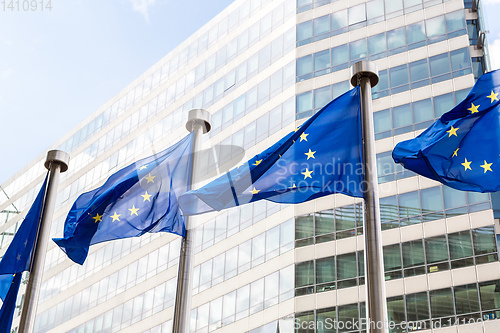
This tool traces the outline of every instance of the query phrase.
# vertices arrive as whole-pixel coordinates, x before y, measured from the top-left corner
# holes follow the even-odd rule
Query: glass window
[[[336,280],[335,275],[335,257],[330,257],[326,258],[318,259],[316,261],[316,282],[317,284],[322,283],[331,282]]]
[[[318,235],[327,234],[331,233],[335,231],[335,224],[333,210],[326,210],[316,214],[315,219],[315,234]]]
[[[330,59],[331,59],[330,54],[330,50],[325,50],[314,54],[314,71],[318,71],[327,69],[331,66]],[[320,75],[330,72],[329,70],[325,70],[327,71],[322,71]]]
[[[466,196],[466,192],[461,191],[445,186],[443,186],[444,201],[445,207],[446,209],[458,207],[465,206],[467,205]]]
[[[380,198],[380,207],[381,219],[382,223],[388,221],[397,220],[398,218],[397,207],[397,201],[396,196],[389,196],[391,197]]]
[[[385,0],[385,10],[386,14],[393,13],[400,11],[401,11],[402,14],[403,7],[403,3],[402,0]],[[389,16],[389,17],[393,17],[396,15],[391,15],[393,16]]]
[[[420,101],[414,102],[413,103],[413,113],[414,121],[416,124],[422,122],[432,120],[434,119],[434,115],[432,102],[430,98],[429,99],[425,99]]]
[[[483,311],[487,310],[498,309],[500,308],[500,279],[495,281],[491,281],[485,282],[479,284],[479,288],[481,299],[481,307]]]
[[[421,292],[413,294],[406,295],[406,302],[407,318],[408,322],[416,322],[425,320],[429,319],[429,308],[428,301],[427,292]]]
[[[318,325],[317,328],[316,332],[319,333],[328,333],[332,332],[326,324],[329,322],[332,323],[336,320],[336,309],[337,308],[334,307],[330,308],[318,310],[317,311],[317,319],[316,319],[318,323],[326,323],[323,325]]]
[[[406,27],[407,41],[409,45],[412,44],[417,43],[419,44],[415,46],[418,47],[425,45],[425,41],[426,37],[425,32],[424,21],[409,25]]]
[[[384,267],[385,271],[390,271],[394,270],[401,269],[402,265],[402,261],[401,256],[400,244],[395,244],[393,245],[385,246],[383,249],[384,263]]]
[[[226,252],[225,273],[225,278],[226,280],[236,275],[238,264],[238,247],[234,247],[236,248],[231,249]]]
[[[349,53],[347,44],[346,44],[332,48],[332,66],[337,66],[341,64],[346,64],[344,68],[347,68],[347,64],[349,60]]]
[[[221,326],[223,298],[221,297],[220,297],[210,302],[210,318],[209,322],[210,328],[209,330],[211,330]]]
[[[265,281],[264,286],[265,286],[264,293],[264,308],[266,308],[274,305],[278,303],[279,289],[279,272],[275,272],[265,277]]]
[[[392,123],[391,118],[391,113],[390,109],[385,109],[387,110],[378,111],[373,114],[374,118],[374,127],[375,133],[380,133],[386,131],[390,131],[392,127],[391,124]]]
[[[312,237],[314,236],[314,220],[313,215],[306,215],[297,217],[296,218],[295,235],[295,239],[300,239]]]
[[[443,54],[442,54],[435,56],[429,58],[431,73],[432,77],[448,73],[450,72],[450,63],[449,58],[447,53]]]
[[[236,292],[236,320],[247,316],[248,315],[250,292],[250,285],[246,285],[246,286],[239,288]]]
[[[407,126],[413,124],[411,106],[410,104],[406,104],[404,105],[398,106],[393,108],[392,111],[393,123],[393,127],[396,128]]]
[[[339,255],[336,257],[337,263],[337,279],[340,280],[346,279],[353,278],[357,276],[357,272],[356,253],[350,253],[348,254]]]
[[[386,34],[384,33],[380,33],[382,34],[375,35],[368,38],[368,44],[369,54],[372,55],[383,52],[387,51]]]
[[[357,41],[351,42],[349,43],[350,55],[350,59],[351,61],[355,61],[359,59],[366,58],[367,56],[367,43],[366,39],[362,39]]]
[[[449,234],[448,237],[450,251],[450,255],[451,259],[458,259],[473,256],[472,246],[471,235],[469,231],[463,231],[457,233]]]
[[[345,323],[351,323],[356,326],[350,326],[353,327],[359,327],[358,320],[359,322],[359,317],[358,304],[350,304],[352,305],[348,305],[340,306],[338,308],[338,322]],[[351,330],[347,328],[350,325],[345,325],[342,328],[339,324],[339,328],[338,332],[346,332]]]
[[[401,28],[395,29],[387,32],[387,40],[388,48],[389,50],[398,48],[406,45],[405,28],[403,27]]]
[[[331,14],[332,21],[331,24],[332,35],[336,35],[344,32],[347,31],[348,22],[347,15],[347,9],[340,11]]]
[[[306,286],[315,284],[314,283],[314,261],[310,260],[312,261],[308,261],[296,264],[295,273],[295,286],[298,287]]]
[[[318,36],[322,34],[326,33],[330,31],[330,15],[327,15],[314,19],[313,23],[314,27],[314,36]],[[325,37],[329,37],[329,33],[328,35]]]
[[[419,195],[417,191],[411,192],[398,195],[399,203],[399,212],[400,218],[409,217],[413,216],[420,215],[420,204]]]
[[[357,24],[361,22],[366,21],[366,8],[364,3],[359,5],[348,8],[349,21],[349,25],[352,25]]]
[[[315,318],[314,311],[307,311],[309,312],[296,313],[295,318],[295,322],[300,323],[308,323],[315,322]],[[314,328],[309,328],[306,324],[304,327],[300,326],[296,329],[293,331],[296,333],[314,333]]]
[[[433,98],[435,114],[436,117],[440,117],[445,113],[451,110],[455,105],[453,96],[452,92],[444,95],[436,96]]]
[[[429,68],[428,64],[427,59],[423,59],[418,61],[412,62],[408,65],[410,65],[410,75],[411,81],[412,83],[429,78]],[[411,87],[415,88],[417,87],[413,86]]]
[[[466,29],[466,24],[465,20],[464,11],[463,10],[459,10],[445,15],[447,29],[448,33],[459,30],[464,29]]]
[[[251,252],[251,240],[249,240],[239,245],[238,258],[238,271],[239,273],[247,270],[250,268]]]
[[[402,65],[392,68],[390,68],[389,72],[391,88],[393,88],[401,85],[408,84],[409,80],[408,74],[408,70],[407,65]]]
[[[279,282],[280,286],[279,290],[280,296],[280,302],[281,302],[292,297],[293,297],[294,279],[294,265],[291,265],[279,271]]]
[[[448,250],[446,238],[443,234],[443,236],[434,237],[426,239],[425,240],[426,251],[427,263],[429,264],[443,261],[448,260]]]
[[[367,14],[368,24],[371,24],[382,21],[384,18],[384,5],[383,0],[373,0],[366,3],[367,8],[366,10]]]
[[[234,317],[236,310],[236,291],[233,291],[223,296],[223,323],[226,324],[230,323],[234,321]]]
[[[429,292],[430,297],[431,309],[432,319],[436,318],[450,316],[454,316],[454,307],[452,306],[453,302],[453,297],[451,288],[445,288],[447,289],[435,290]]]
[[[314,91],[314,108],[316,109],[321,108],[331,101],[332,100],[331,91],[331,86],[327,86],[322,88],[316,89]]]
[[[308,22],[304,22],[297,25],[297,41],[302,41],[313,37],[313,26],[312,21],[306,21]]]
[[[477,228],[472,231],[474,244],[474,249],[475,255],[479,255],[489,253],[495,252],[497,251],[495,239],[495,235],[493,227],[484,227],[482,228]]]
[[[296,112],[299,113],[309,111],[313,109],[312,106],[312,96],[312,91],[310,91],[297,95],[297,101]]]
[[[312,55],[307,55],[309,56],[302,57],[298,59],[297,60],[297,76],[301,76],[305,74],[309,74],[309,73],[313,72],[313,60]]]
[[[335,214],[336,224],[336,230],[339,231],[351,229],[356,227],[356,219],[354,207],[352,204],[351,206],[339,207],[334,210]]]
[[[426,31],[427,37],[430,38],[446,34],[444,16],[439,16],[434,18],[428,19],[425,21]]]
[[[451,61],[452,67],[452,71],[460,70],[465,68],[469,68],[471,67],[470,60],[470,56],[468,48],[463,48],[461,49],[455,50],[450,52]]]
[[[436,212],[440,212],[444,210],[443,199],[441,192],[441,187],[435,187],[421,190],[421,201],[422,215]],[[435,215],[436,218],[441,218],[444,216],[439,215]]]
[[[422,265],[425,264],[425,259],[423,245],[422,240],[416,240],[414,241],[406,242],[402,244],[403,259],[403,263],[405,268],[409,267]]]
[[[397,297],[392,297],[387,299],[387,304],[388,318],[389,322],[396,324],[396,325],[402,323],[400,322],[405,322],[405,306],[404,297],[402,296],[395,296]]]
[[[256,313],[263,310],[264,292],[264,278],[262,278],[258,280],[251,283],[250,290],[250,314]]]

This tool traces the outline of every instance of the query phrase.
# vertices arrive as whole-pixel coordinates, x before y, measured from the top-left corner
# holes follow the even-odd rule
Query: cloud
[[[484,4],[500,4],[500,0],[482,0],[480,1]]]
[[[0,79],[3,80],[8,80],[12,75],[14,71],[12,71],[14,70],[10,68],[5,70],[4,70],[0,72]]]
[[[135,11],[143,15],[146,21],[149,22],[149,12],[150,8],[154,6],[157,1],[158,0],[129,0],[132,5],[134,11]]]
[[[500,67],[500,38],[498,38],[493,40],[493,41],[489,43],[488,47],[490,55],[489,57],[491,62],[492,67],[493,71],[495,69],[499,69]]]

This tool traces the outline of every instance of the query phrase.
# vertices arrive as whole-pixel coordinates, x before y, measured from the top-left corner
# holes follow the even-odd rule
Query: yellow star
[[[112,222],[116,221],[120,221],[119,216],[120,218],[121,214],[117,214],[115,211],[114,215],[109,216],[113,219]]]
[[[299,130],[300,126],[299,127],[295,127],[297,128],[293,131],[296,132]]]
[[[97,212],[95,217],[91,217],[95,220],[95,223],[102,221],[102,219],[103,215],[99,215]]]
[[[144,195],[140,195],[144,198],[143,202],[146,201],[147,201],[151,202],[150,197],[153,195],[149,195],[147,191],[146,191]]]
[[[153,176],[149,173],[147,177],[143,177],[147,180],[147,183],[152,182],[154,183],[154,178],[157,176]]]
[[[250,191],[250,193],[252,193],[254,195],[260,192],[260,190],[257,190],[254,186],[253,190]]]
[[[471,104],[472,104],[471,108],[466,109],[472,112],[470,113],[472,114],[480,112],[478,110],[478,108],[481,106],[479,105],[475,106],[472,102]]]
[[[311,158],[315,159],[314,155],[316,152],[315,150],[313,153],[313,150],[312,152],[310,148],[308,153],[304,153],[306,156],[307,154],[307,161],[310,157]]]
[[[484,159],[484,164],[479,167],[482,167],[484,169],[484,173],[488,172],[486,171],[491,171],[492,173],[491,165],[494,163],[487,163]]]
[[[452,156],[453,157],[457,156],[457,155],[459,148],[457,148],[454,152]]]
[[[445,132],[449,133],[449,137],[451,137],[453,135],[457,136],[457,134],[456,133],[459,128],[455,128],[452,126],[451,125],[451,129],[448,131]]]
[[[138,169],[141,170],[145,169],[149,166],[146,165],[142,166]]]
[[[137,213],[139,209],[134,207],[136,206],[134,204],[133,207],[131,209],[127,209],[131,212],[131,216],[134,215],[138,216],[138,213]]]
[[[310,134],[302,133],[300,136],[300,142],[304,141],[303,140],[307,141],[307,136]]]
[[[289,188],[293,188],[291,189],[296,188],[296,184],[294,182],[293,185]]]
[[[472,170],[470,166],[471,162],[472,161],[467,161],[467,160],[465,157],[465,162],[460,164],[463,165],[465,169],[465,171],[469,169],[470,170]]]
[[[262,162],[262,159],[260,160],[254,161],[256,162],[252,165],[257,166]]]
[[[491,103],[493,103],[495,101],[499,101],[498,96],[497,98],[498,94],[499,93],[494,93],[492,90],[491,93],[489,96],[486,96],[491,99]]]
[[[300,173],[304,175],[304,179],[311,178],[312,178],[311,174],[313,173],[313,170],[309,171],[306,167],[306,171],[304,172],[302,172]]]

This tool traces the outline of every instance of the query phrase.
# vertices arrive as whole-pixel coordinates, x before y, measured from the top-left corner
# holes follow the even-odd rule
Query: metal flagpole
[[[184,333],[189,332],[191,296],[192,294],[192,278],[194,251],[194,246],[196,233],[193,224],[192,217],[186,217],[186,233],[182,241],[179,263],[176,297],[175,303],[173,323],[173,333]],[[199,159],[197,152],[201,147],[201,135],[207,133],[211,130],[210,119],[210,115],[206,110],[200,109],[194,109],[189,111],[186,127],[188,131],[193,133],[192,157],[191,182],[190,188],[193,189],[199,175]]]
[[[381,230],[378,185],[375,148],[374,127],[371,88],[377,85],[379,80],[377,67],[373,62],[359,61],[352,66],[351,71],[352,75],[350,83],[354,86],[360,85],[360,93],[363,137],[364,199],[364,228],[365,248],[364,252],[365,264],[367,330],[371,333],[388,333],[388,321],[383,260],[382,235]]]
[[[26,290],[20,321],[19,332],[28,333],[33,332],[36,314],[37,302],[39,297],[46,252],[49,239],[50,227],[53,215],[60,173],[67,171],[69,160],[69,155],[62,151],[56,150],[49,151],[44,165],[49,171],[49,180],[47,186],[41,219],[35,244],[30,268],[29,281]]]

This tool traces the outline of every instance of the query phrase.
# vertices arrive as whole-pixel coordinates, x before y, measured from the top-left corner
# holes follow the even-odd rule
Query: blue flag
[[[191,172],[191,161],[192,133],[168,149],[123,168],[108,178],[104,185],[92,191],[82,194],[74,203],[66,218],[64,230],[64,238],[55,238],[54,240],[68,256],[72,260],[77,263],[83,264],[88,254],[89,246],[106,241],[139,236],[147,232],[168,232],[184,236],[185,232],[184,220],[178,208],[177,198],[189,189]]]
[[[198,190],[190,191],[180,197],[179,202],[184,215],[193,215],[215,210],[220,210],[264,199],[280,203],[300,203],[334,193],[341,193],[356,197],[363,197],[362,185],[363,175],[362,168],[361,125],[359,88],[357,87],[329,103],[302,125],[269,148],[242,165],[232,170]]]
[[[500,190],[500,109],[499,105],[500,79],[500,71],[494,71],[481,76],[465,99],[450,111],[445,114],[425,131],[414,139],[398,143],[392,153],[395,162],[402,164],[405,168],[459,190],[482,192],[492,192]]]
[[[23,271],[28,271],[30,267],[32,254],[38,229],[44,199],[47,177],[44,182],[33,204],[10,244],[0,262],[0,297],[3,301],[0,311],[0,333],[6,333],[10,332],[18,292]]]

